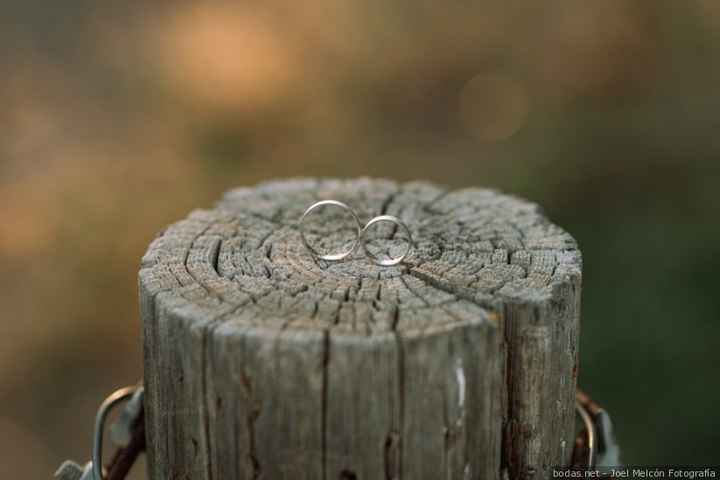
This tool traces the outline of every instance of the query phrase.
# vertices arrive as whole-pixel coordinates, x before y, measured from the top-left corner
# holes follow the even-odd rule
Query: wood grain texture
[[[149,467],[152,479],[460,480],[514,478],[547,478],[550,466],[568,463],[573,439],[581,270],[581,256],[572,237],[547,221],[536,205],[486,189],[447,190],[425,182],[399,184],[384,180],[360,179],[351,181],[302,179],[269,183],[229,192],[214,209],[198,211],[164,231],[151,245],[143,259],[140,274],[141,313],[144,324],[145,377]],[[352,205],[363,222],[381,213],[399,216],[409,226],[416,244],[410,256],[397,267],[379,267],[368,261],[360,248],[346,261],[331,263],[315,260],[300,242],[297,220],[308,205],[320,199],[336,199]],[[315,236],[322,247],[337,247],[342,239],[334,235]],[[403,241],[390,230],[384,245],[391,250]]]

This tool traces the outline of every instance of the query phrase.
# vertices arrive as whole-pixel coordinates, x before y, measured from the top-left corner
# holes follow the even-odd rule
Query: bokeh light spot
[[[497,73],[489,73],[475,76],[465,85],[460,94],[459,101],[459,115],[462,126],[470,134],[483,142],[495,142],[507,139],[519,130],[525,123],[529,114],[530,106],[527,90],[522,82],[508,75]]]
[[[298,70],[298,66],[288,40],[263,16],[255,12],[229,5],[200,5],[180,12],[164,26],[158,43],[160,59],[170,84],[176,86],[180,93],[204,105],[220,106],[231,109],[254,111],[267,107],[290,90]]]

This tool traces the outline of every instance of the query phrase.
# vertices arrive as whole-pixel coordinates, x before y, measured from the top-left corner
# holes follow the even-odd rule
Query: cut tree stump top
[[[146,420],[151,478],[341,480],[413,480],[542,479],[550,477],[550,467],[568,462],[574,435],[574,392],[576,383],[581,257],[573,238],[544,217],[537,205],[492,190],[473,188],[450,190],[425,182],[398,183],[379,179],[332,180],[303,179],[268,183],[229,192],[214,210],[198,210],[165,231],[150,245],[140,269],[140,297],[145,339]],[[336,199],[352,207],[362,223],[381,213],[399,217],[410,229],[415,245],[410,255],[398,266],[382,267],[371,262],[360,247],[344,261],[326,262],[314,258],[302,244],[297,223],[306,207],[321,199]],[[339,235],[314,235],[320,246],[338,250]],[[389,235],[390,249],[403,240]]]
[[[541,302],[551,297],[552,289],[579,278],[582,258],[572,237],[546,219],[537,205],[493,190],[474,188],[450,190],[425,182],[399,183],[382,180],[321,180],[303,179],[268,183],[252,188],[242,188],[229,192],[214,210],[199,210],[167,229],[151,246],[143,259],[140,276],[143,286],[154,293],[165,292],[162,302],[172,309],[199,309],[206,320],[224,320],[276,329],[313,328],[368,335],[391,331],[421,330],[460,320],[462,311],[499,307],[498,301]],[[307,206],[320,199],[337,199],[353,207],[363,223],[375,215],[388,214],[401,218],[412,232],[415,248],[401,265],[383,268],[370,262],[359,247],[350,258],[339,262],[325,262],[312,257],[301,242],[297,221]]]

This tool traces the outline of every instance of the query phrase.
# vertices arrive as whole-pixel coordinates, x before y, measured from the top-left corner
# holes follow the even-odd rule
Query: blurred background
[[[63,458],[88,459],[94,410],[113,388],[137,381],[143,372],[135,281],[140,257],[156,233],[194,208],[211,206],[226,189],[276,177],[370,175],[400,180],[425,179],[452,186],[491,186],[542,203],[550,217],[578,238],[585,259],[580,384],[611,411],[626,464],[717,463],[720,432],[718,365],[720,330],[718,191],[720,187],[720,0],[605,0],[596,2],[508,0],[449,2],[391,0],[223,2],[124,2],[5,0],[0,18],[0,295],[0,473],[3,478],[49,478]]]

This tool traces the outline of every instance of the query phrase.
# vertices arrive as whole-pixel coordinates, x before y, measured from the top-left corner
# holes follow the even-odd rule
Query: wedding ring
[[[401,220],[394,216],[390,215],[381,215],[373,218],[366,224],[360,233],[360,239],[364,250],[367,256],[376,264],[382,266],[391,266],[396,265],[403,261],[406,256],[411,252],[413,242],[411,234],[408,228]],[[365,235],[369,228],[375,224],[381,222],[385,222],[394,224],[403,229],[407,237],[407,247],[401,255],[385,259],[379,259],[370,252],[367,245],[367,241]]]
[[[343,259],[352,253],[355,249],[360,239],[361,231],[361,224],[355,212],[347,205],[339,201],[333,200],[324,200],[315,203],[306,209],[299,221],[300,232],[302,241],[306,248],[317,258],[328,261],[337,261]],[[341,208],[345,210],[351,214],[356,226],[356,237],[349,248],[339,253],[327,254],[323,254],[311,246],[307,239],[303,228],[304,222],[307,216],[316,209],[323,206],[333,206]]]

